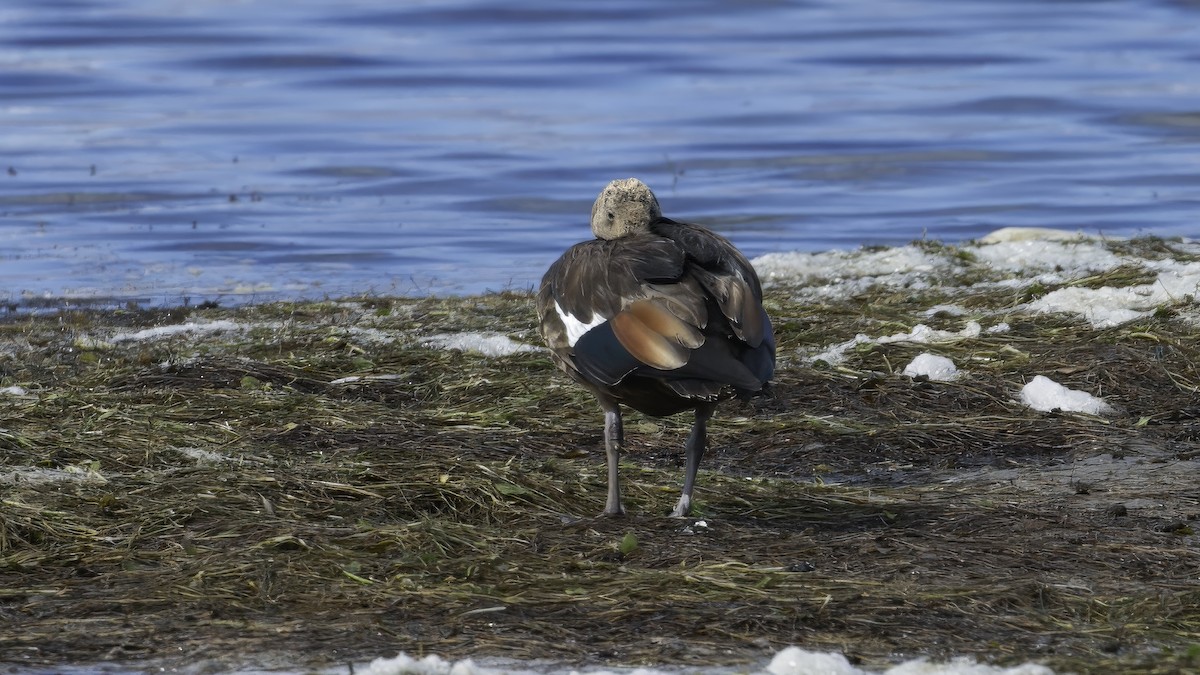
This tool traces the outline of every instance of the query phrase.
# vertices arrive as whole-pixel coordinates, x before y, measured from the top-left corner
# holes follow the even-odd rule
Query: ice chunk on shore
[[[1169,260],[1147,262],[1145,266],[1159,273],[1153,283],[1124,287],[1106,287],[1094,288],[1070,287],[1058,289],[1030,303],[1027,308],[1035,312],[1058,312],[1080,314],[1096,328],[1112,327],[1152,314],[1156,307],[1175,303],[1200,295],[1200,263],[1180,263]]]
[[[950,331],[934,329],[924,324],[917,324],[907,333],[898,333],[877,338],[871,338],[865,334],[858,334],[852,339],[832,346],[824,351],[809,358],[809,362],[822,361],[834,365],[844,362],[846,352],[857,345],[866,344],[884,344],[906,342],[922,344],[944,342],[977,337],[982,333],[981,325],[975,321],[969,321],[961,331]]]
[[[851,665],[843,654],[815,652],[792,646],[777,653],[765,671],[770,675],[870,675],[871,671],[863,670]],[[959,657],[947,663],[936,663],[921,659],[908,661],[884,671],[883,675],[1054,675],[1052,669],[1036,664],[1028,664],[1007,668],[980,664],[968,658]]]
[[[245,325],[229,320],[218,320],[207,322],[188,322],[180,324],[153,327],[130,333],[118,333],[110,339],[112,343],[130,341],[148,341],[190,333],[208,333],[222,331],[232,331],[245,329]]]
[[[402,653],[392,658],[377,658],[366,667],[354,670],[364,675],[535,675],[568,672],[573,675],[677,675],[682,672],[719,674],[726,675],[733,671],[727,667],[689,668],[685,671],[674,667],[607,670],[600,668],[571,669],[548,667],[537,664],[508,663],[503,667],[477,664],[470,659],[454,662],[448,661],[436,655],[430,655],[417,659]],[[760,675],[871,675],[879,671],[864,670],[852,665],[844,655],[834,652],[815,652],[792,646],[780,650],[763,670],[750,670],[739,668],[736,672],[751,672]],[[1053,670],[1040,665],[1029,663],[1009,668],[980,664],[969,658],[960,657],[944,663],[937,663],[922,659],[910,660],[883,671],[881,675],[1054,675]]]
[[[1066,412],[1081,412],[1096,415],[1112,412],[1112,407],[1102,400],[1082,391],[1069,389],[1045,376],[1037,375],[1022,388],[1020,396],[1022,403],[1038,411],[1049,412],[1057,409]]]
[[[459,333],[445,333],[428,336],[421,341],[423,345],[430,347],[474,352],[490,357],[499,357],[524,352],[538,351],[539,348],[532,345],[515,341],[505,335],[496,333],[468,332]]]
[[[373,661],[364,669],[360,669],[356,671],[365,675],[480,675],[484,673],[495,672],[477,668],[470,658],[456,662],[449,662],[436,655],[428,655],[420,659],[414,659],[406,654],[402,653],[393,658],[378,658]]]
[[[1150,315],[1158,306],[1183,304],[1200,295],[1200,262],[1189,262],[1200,249],[1196,241],[1173,241],[1168,248],[1180,255],[1159,258],[1139,255],[1135,248],[1111,250],[1111,240],[1091,237],[1075,232],[1037,228],[1004,228],[977,241],[946,248],[912,245],[883,249],[836,250],[819,253],[770,253],[752,260],[764,281],[782,281],[802,284],[797,293],[800,298],[818,300],[850,297],[876,286],[919,289],[939,285],[951,290],[953,277],[976,267],[1002,272],[1009,278],[976,283],[977,288],[1024,288],[1035,282],[1055,287],[1083,277],[1123,267],[1140,267],[1158,276],[1152,283],[1094,288],[1070,286],[1059,288],[1019,308],[1024,311],[1066,313],[1082,316],[1097,328],[1109,328]],[[927,317],[942,314],[955,316],[963,310],[955,305],[937,305],[926,310]],[[973,286],[959,286],[958,290],[969,291]]]
[[[952,360],[946,357],[924,352],[915,357],[904,369],[903,374],[910,377],[924,376],[933,381],[951,381],[957,379],[961,374]]]

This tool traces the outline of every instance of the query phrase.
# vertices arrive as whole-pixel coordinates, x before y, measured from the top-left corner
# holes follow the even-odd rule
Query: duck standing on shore
[[[603,515],[623,515],[617,462],[623,445],[622,404],[652,416],[665,416],[692,409],[696,419],[687,440],[685,478],[681,495],[671,515],[680,518],[690,514],[695,476],[707,444],[706,425],[718,402],[735,396],[748,397],[762,391],[774,372],[775,344],[771,322],[762,306],[761,284],[751,264],[727,239],[702,227],[665,218],[652,191],[638,179],[632,178],[610,182],[593,203],[590,226],[596,238],[572,246],[545,272],[536,301],[541,333],[557,366],[594,394],[605,414],[604,432],[608,474],[608,493]]]

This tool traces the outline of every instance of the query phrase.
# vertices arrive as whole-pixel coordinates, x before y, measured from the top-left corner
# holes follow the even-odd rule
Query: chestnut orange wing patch
[[[620,344],[631,356],[644,365],[663,370],[671,370],[679,368],[687,362],[688,350],[677,342],[671,340],[657,333],[631,312],[623,311],[614,316],[610,321],[613,332]]]
[[[703,344],[705,338],[698,329],[677,317],[661,304],[653,300],[641,300],[632,303],[610,320],[613,333],[624,349],[642,364],[661,370],[675,370],[687,363],[691,350]]]
[[[698,348],[704,341],[704,336],[697,327],[680,318],[659,301],[655,300],[642,300],[630,304],[625,311],[631,313],[655,333],[674,341],[690,349]]]

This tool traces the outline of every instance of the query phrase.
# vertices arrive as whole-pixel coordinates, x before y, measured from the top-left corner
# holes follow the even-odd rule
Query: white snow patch
[[[1049,228],[1027,227],[1005,227],[993,231],[979,240],[980,243],[989,244],[1035,240],[1048,241],[1077,241],[1089,239],[1082,231],[1071,231]]]
[[[862,670],[850,664],[842,654],[814,652],[792,646],[784,649],[775,655],[765,672],[771,675],[871,675],[871,671]],[[980,664],[968,658],[958,658],[946,663],[932,663],[924,659],[911,660],[885,670],[882,675],[1053,675],[1053,671],[1043,666],[1031,663],[1009,668]]]
[[[1058,287],[1071,281],[1124,266],[1139,266],[1158,275],[1153,283],[1125,287],[1084,288],[1062,287],[1020,308],[1024,311],[1069,313],[1085,317],[1095,328],[1106,328],[1148,316],[1159,306],[1180,304],[1200,295],[1200,262],[1186,262],[1170,257],[1154,260],[1131,253],[1119,254],[1108,250],[1105,240],[1080,233],[1040,228],[1004,228],[975,241],[947,249],[916,245],[877,250],[771,253],[752,261],[764,281],[785,281],[802,285],[796,292],[800,301],[849,298],[878,285],[894,288],[924,289],[945,283],[946,279],[982,266],[1004,275],[1004,279],[980,282],[957,290],[969,292],[973,289],[1025,288],[1035,283]],[[1180,240],[1169,245],[1183,259],[1200,251],[1200,243]],[[966,312],[958,305],[937,305],[926,310],[926,317],[941,315],[959,316]],[[1189,317],[1200,322],[1194,311]]]
[[[975,321],[969,321],[961,331],[950,331],[933,329],[923,324],[917,324],[907,333],[900,333],[878,338],[875,342],[882,344],[901,342],[927,343],[952,341],[960,339],[977,337],[982,333],[981,325]]]
[[[770,253],[754,259],[752,263],[759,275],[765,282],[776,281],[798,282],[807,286],[803,292],[814,297],[844,297],[863,291],[876,284],[898,287],[927,288],[930,280],[939,272],[956,270],[961,267],[945,257],[932,254],[916,246],[910,245],[880,250],[834,250],[816,253],[802,252]]]
[[[467,659],[453,663],[447,661],[436,655],[428,655],[418,660],[402,653],[393,658],[378,658],[374,660],[364,669],[355,669],[357,673],[364,675],[471,675],[488,672],[477,667],[471,659]]]
[[[1126,258],[1114,254],[1106,249],[1102,241],[1074,233],[1038,228],[1005,228],[992,233],[982,239],[975,245],[963,245],[962,249],[971,253],[976,260],[995,269],[1022,273],[1025,277],[1031,277],[1036,273],[1052,272],[1073,274],[1107,270],[1129,262]]]
[[[856,346],[864,344],[885,344],[901,342],[909,342],[921,344],[949,342],[962,339],[977,337],[982,333],[981,325],[975,321],[969,321],[961,331],[950,331],[933,329],[923,324],[917,324],[907,333],[901,333],[875,338],[871,338],[865,334],[858,334],[853,339],[835,345],[818,354],[808,358],[808,362],[823,361],[835,365],[844,361],[846,352]]]
[[[1022,388],[1020,398],[1022,403],[1038,411],[1047,412],[1058,409],[1067,412],[1081,412],[1096,415],[1112,412],[1112,407],[1104,401],[1085,392],[1070,389],[1042,375],[1037,375]]]
[[[1170,260],[1146,261],[1144,266],[1159,272],[1157,279],[1151,283],[1120,288],[1112,287],[1091,288],[1069,287],[1056,290],[1030,303],[1028,309],[1035,312],[1061,312],[1081,315],[1096,328],[1112,327],[1150,315],[1160,305],[1175,303],[1200,294],[1200,263],[1180,263]]]
[[[808,651],[797,647],[788,647],[778,653],[764,669],[752,670],[738,668],[737,672],[745,672],[757,675],[1054,675],[1053,671],[1046,667],[1031,663],[1009,668],[980,664],[968,658],[958,658],[946,663],[933,663],[923,659],[907,661],[882,672],[863,670],[854,666],[841,654]],[[519,665],[515,668],[508,665],[497,667],[479,665],[470,659],[452,662],[432,654],[418,660],[402,653],[392,658],[378,658],[365,667],[354,670],[363,675],[530,675],[556,673],[576,675],[675,675],[684,671],[674,668],[659,669],[651,668],[622,669],[617,671],[599,669],[560,669]],[[695,669],[690,667],[687,672],[730,673],[730,668]]]
[[[852,675],[864,672],[851,665],[846,657],[839,653],[829,653],[811,652],[794,646],[788,647],[776,654],[765,670],[772,675],[804,675],[821,673],[831,675]]]
[[[16,385],[0,388],[0,395],[24,396],[28,393],[26,389]]]
[[[181,324],[154,327],[130,333],[119,333],[111,337],[110,342],[139,341],[147,341],[160,339],[188,333],[209,333],[223,331],[245,330],[248,326],[229,320],[218,320],[209,322],[189,322]]]
[[[904,368],[903,375],[910,377],[924,376],[933,381],[951,381],[959,378],[961,374],[952,360],[946,357],[925,352],[916,357]]]
[[[1038,664],[1028,663],[1012,667],[999,667],[978,663],[968,658],[960,657],[943,664],[937,663],[932,663],[922,659],[910,661],[887,670],[883,675],[1054,675],[1054,671],[1047,667]]]
[[[393,343],[397,340],[397,336],[390,332],[375,328],[364,328],[356,326],[348,326],[344,328],[344,333],[353,338],[365,343],[376,345]]]
[[[70,466],[63,469],[53,469],[19,466],[14,466],[5,471],[0,471],[0,485],[35,485],[48,483],[65,482],[96,483],[103,484],[109,481],[98,471],[90,466]]]
[[[234,461],[233,459],[225,455],[215,452],[199,448],[191,447],[177,447],[176,450],[188,458],[193,459],[196,463],[201,465],[210,464],[217,464]]]
[[[840,279],[905,274],[915,272],[928,273],[947,264],[943,258],[934,256],[912,245],[872,251],[860,250],[833,250],[819,253],[791,252],[766,254],[755,259],[753,265],[760,275],[766,277],[785,276],[791,279],[800,278]]]
[[[1106,287],[1096,289],[1071,287],[1056,290],[1030,303],[1027,308],[1038,313],[1067,313],[1081,315],[1096,328],[1113,327],[1136,319],[1151,313],[1148,311],[1138,311],[1130,308],[1130,288],[1121,289]]]
[[[1006,333],[1011,331],[1011,326],[1006,322],[1002,322],[986,329],[984,332],[988,334],[999,334]]]
[[[421,343],[426,346],[445,349],[476,352],[488,357],[498,357],[523,352],[538,351],[539,348],[525,343],[517,342],[505,335],[496,333],[469,332],[436,334],[422,339]]]
[[[937,304],[925,310],[924,315],[927,318],[932,318],[939,315],[954,317],[964,316],[968,311],[959,305],[947,304]]]
[[[923,289],[938,283],[940,278],[965,271],[972,265],[981,265],[1012,274],[1012,278],[983,285],[1020,288],[1035,282],[1057,284],[1073,278],[1137,261],[1115,255],[1106,249],[1103,241],[1072,232],[1038,228],[1006,228],[994,232],[976,242],[956,246],[955,250],[970,255],[960,258],[926,246],[910,245],[878,250],[834,250],[816,253],[802,252],[770,253],[751,261],[764,282],[781,281],[802,284],[798,292],[804,298],[844,298],[863,292],[875,285],[904,288]],[[931,316],[939,312],[954,313],[956,306],[947,305],[929,309]]]

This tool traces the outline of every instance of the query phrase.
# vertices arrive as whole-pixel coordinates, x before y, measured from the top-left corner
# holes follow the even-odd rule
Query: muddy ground
[[[723,406],[712,426],[692,519],[665,518],[677,496],[688,419],[627,416],[628,453],[623,462],[628,517],[603,519],[604,477],[600,411],[536,350],[492,357],[423,346],[425,336],[482,329],[536,344],[527,294],[457,299],[378,299],[253,307],[15,313],[0,320],[0,367],[0,409],[0,663],[34,668],[98,662],[215,670],[239,667],[328,667],[395,653],[536,659],[562,663],[759,666],[785,645],[843,652],[863,666],[880,668],[905,658],[967,655],[999,665],[1038,661],[1063,672],[1181,672],[1200,666],[1200,412],[1195,325],[1166,310],[1137,324],[1097,331],[1068,317],[1004,314],[1013,330],[939,345],[868,345],[834,366],[803,357],[864,330],[878,334],[909,328],[935,299],[890,295],[838,306],[795,305],[781,292],[768,298],[780,338],[780,368],[772,396]],[[1016,400],[1022,383],[1037,373],[1103,396],[1118,412],[1104,417],[1029,410]],[[925,349],[952,356],[970,372],[955,382],[916,381],[896,373]],[[937,318],[947,330],[1004,308],[1002,298],[968,316]],[[137,333],[150,326],[190,326],[177,332]]]

